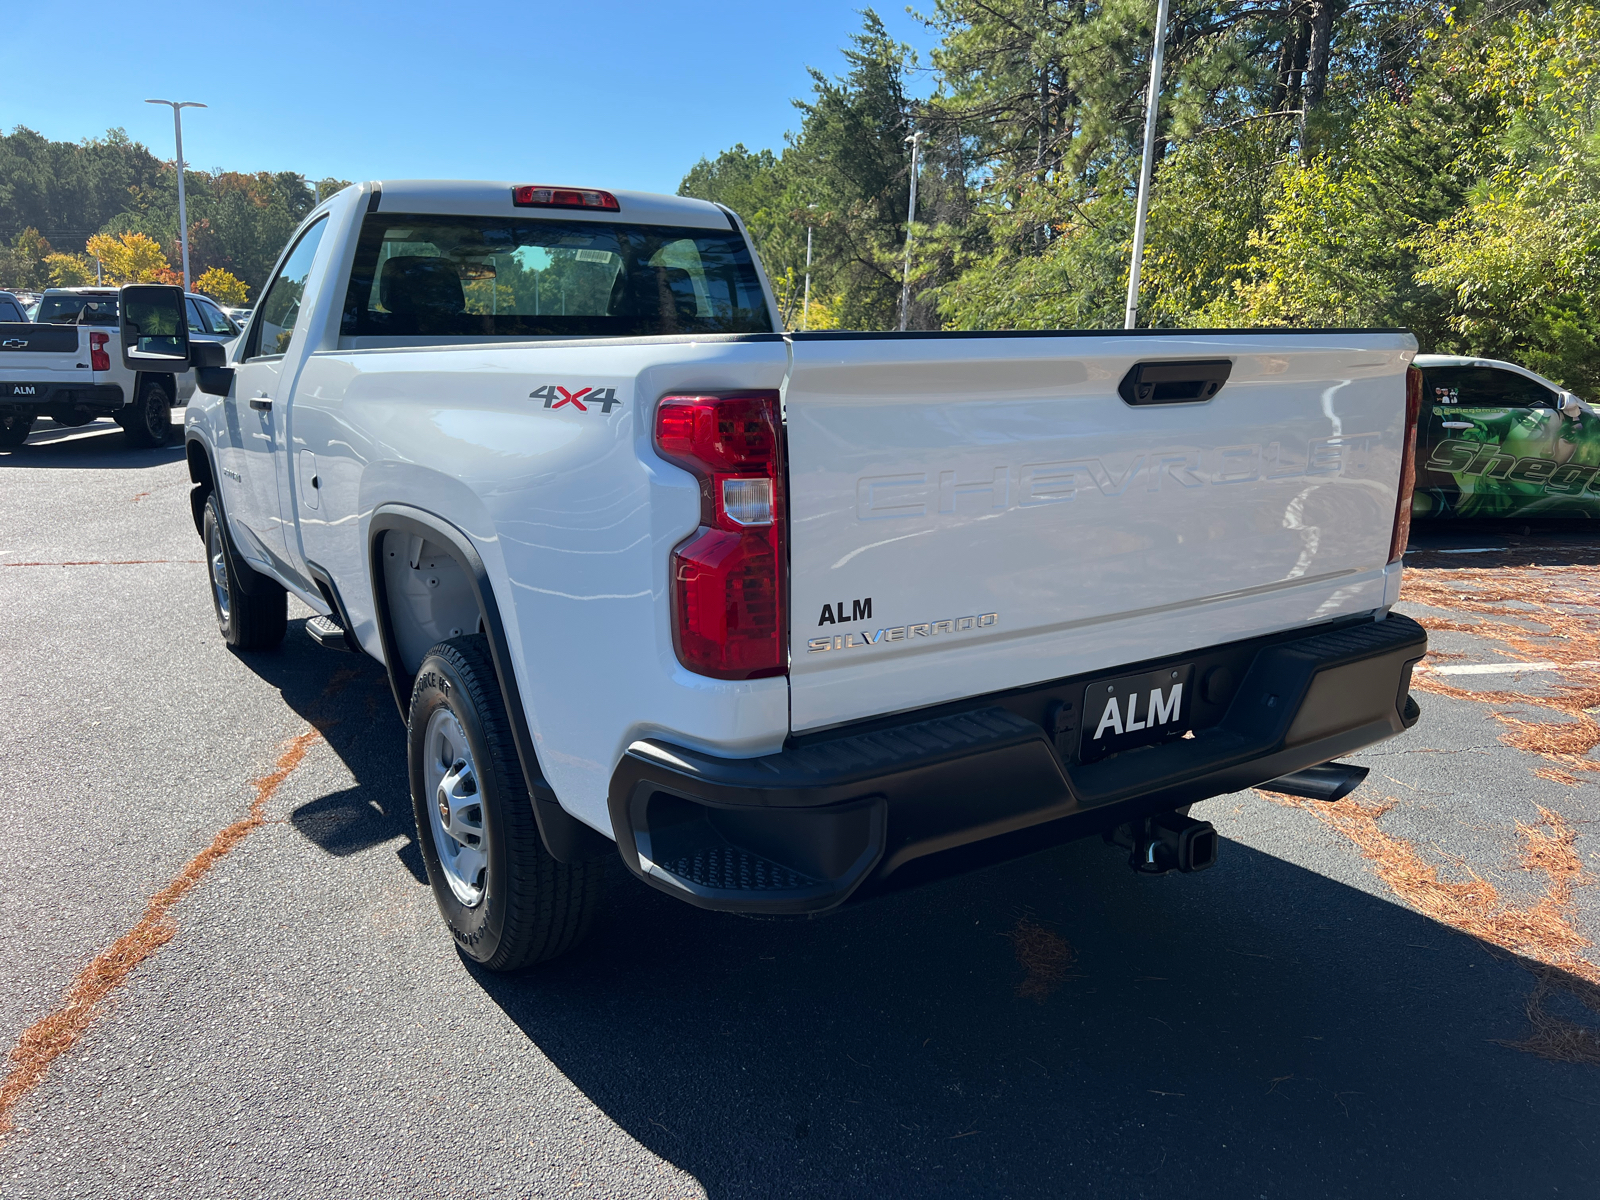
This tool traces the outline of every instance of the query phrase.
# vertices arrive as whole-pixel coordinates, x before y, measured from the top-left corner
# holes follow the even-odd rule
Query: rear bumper
[[[629,869],[653,886],[703,908],[750,913],[817,913],[868,894],[1013,858],[1159,812],[1260,784],[1371,745],[1414,726],[1420,712],[1408,693],[1413,665],[1426,653],[1426,633],[1415,621],[1392,613],[1385,621],[1343,625],[1308,635],[1279,635],[1058,681],[799,739],[779,753],[752,759],[724,759],[651,739],[632,743],[613,774],[608,801],[618,848]],[[1196,679],[1217,681],[1193,700],[1192,736],[1082,764],[1075,752],[1085,689],[1106,679],[1193,663]]]
[[[0,381],[0,412],[7,415],[37,413],[51,409],[87,409],[96,413],[111,414],[125,406],[125,396],[121,385],[17,380]]]

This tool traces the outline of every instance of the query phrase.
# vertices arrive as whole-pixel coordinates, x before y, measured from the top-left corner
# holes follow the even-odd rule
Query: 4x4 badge
[[[615,388],[584,387],[573,392],[559,385],[542,385],[530,393],[530,398],[542,400],[546,409],[560,408],[570,404],[580,411],[587,412],[590,405],[598,405],[603,414],[609,414],[612,408],[622,403],[615,398]]]

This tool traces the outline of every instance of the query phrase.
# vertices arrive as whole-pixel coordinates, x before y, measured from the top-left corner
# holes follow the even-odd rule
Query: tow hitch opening
[[[1104,835],[1106,842],[1129,849],[1129,865],[1136,873],[1160,875],[1176,871],[1187,873],[1208,869],[1217,862],[1219,842],[1215,828],[1208,822],[1194,820],[1177,812],[1168,812],[1117,826]]]

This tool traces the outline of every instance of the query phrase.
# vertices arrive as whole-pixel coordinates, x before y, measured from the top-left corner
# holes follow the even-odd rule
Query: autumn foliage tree
[[[173,270],[159,244],[143,233],[125,233],[118,236],[97,233],[86,242],[86,252],[100,262],[106,282],[119,285],[133,283],[182,283],[182,276]]]
[[[225,306],[234,307],[245,305],[248,298],[248,289],[246,285],[226,270],[219,267],[210,267],[193,283],[193,290],[199,293],[210,297]]]

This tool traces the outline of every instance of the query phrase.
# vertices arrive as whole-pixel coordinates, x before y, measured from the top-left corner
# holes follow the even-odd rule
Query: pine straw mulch
[[[1531,553],[1474,567],[1445,566],[1440,556],[1426,556],[1424,569],[1407,568],[1401,600],[1473,619],[1423,615],[1416,617],[1428,629],[1462,631],[1500,642],[1511,661],[1560,663],[1564,669],[1548,695],[1462,688],[1423,668],[1411,683],[1417,690],[1491,705],[1490,716],[1505,727],[1502,742],[1546,759],[1551,764],[1533,769],[1536,776],[1576,787],[1600,771],[1600,761],[1590,756],[1600,741],[1600,725],[1588,710],[1600,707],[1600,552],[1569,554],[1561,565],[1540,565]],[[1383,831],[1378,820],[1400,801],[1365,802],[1353,796],[1333,804],[1262,792],[1277,803],[1300,808],[1350,840],[1394,893],[1418,912],[1464,932],[1497,953],[1513,955],[1535,975],[1536,984],[1526,1003],[1529,1035],[1508,1045],[1552,1060],[1600,1065],[1600,1031],[1552,1012],[1550,1002],[1563,992],[1600,1018],[1600,965],[1584,954],[1595,945],[1577,926],[1574,889],[1593,882],[1576,850],[1577,832],[1553,809],[1537,804],[1538,822],[1517,824],[1521,868],[1543,879],[1543,894],[1533,903],[1520,904],[1503,897],[1493,882],[1466,867],[1467,879],[1447,879],[1406,840]],[[1516,711],[1538,713],[1543,719],[1530,720]],[[1459,657],[1438,652],[1429,659]]]
[[[1507,728],[1501,740],[1515,748],[1543,756],[1554,765],[1536,770],[1541,777],[1576,786],[1582,775],[1600,772],[1600,761],[1588,756],[1600,742],[1600,725],[1587,710],[1600,707],[1600,573],[1600,565],[1582,564],[1529,568],[1503,567],[1407,570],[1401,600],[1477,618],[1470,622],[1424,614],[1415,618],[1428,629],[1467,632],[1502,643],[1512,661],[1561,663],[1565,669],[1549,695],[1463,688],[1428,670],[1417,671],[1411,684],[1416,690],[1489,704],[1492,717]],[[1538,710],[1560,720],[1529,721],[1510,709]]]
[[[1025,976],[1015,990],[1020,998],[1030,998],[1041,1004],[1058,989],[1077,959],[1076,950],[1051,929],[1035,920],[1030,912],[1019,916],[1015,925],[1006,935],[1011,942],[1018,965],[1024,970]]]
[[[1554,1060],[1600,1065],[1600,1032],[1549,1011],[1548,1002],[1558,993],[1567,993],[1600,1018],[1600,967],[1581,953],[1594,945],[1577,926],[1573,891],[1590,881],[1575,850],[1576,832],[1552,809],[1536,805],[1541,819],[1535,824],[1516,824],[1522,847],[1520,867],[1544,877],[1545,893],[1532,904],[1519,904],[1503,897],[1493,883],[1468,867],[1466,880],[1443,879],[1439,867],[1426,861],[1410,842],[1383,831],[1378,820],[1399,802],[1391,796],[1379,802],[1364,802],[1352,796],[1332,804],[1261,791],[1269,801],[1302,809],[1351,841],[1395,895],[1425,916],[1458,929],[1493,950],[1513,955],[1536,976],[1536,987],[1525,1005],[1531,1028],[1526,1038],[1504,1044]]]

